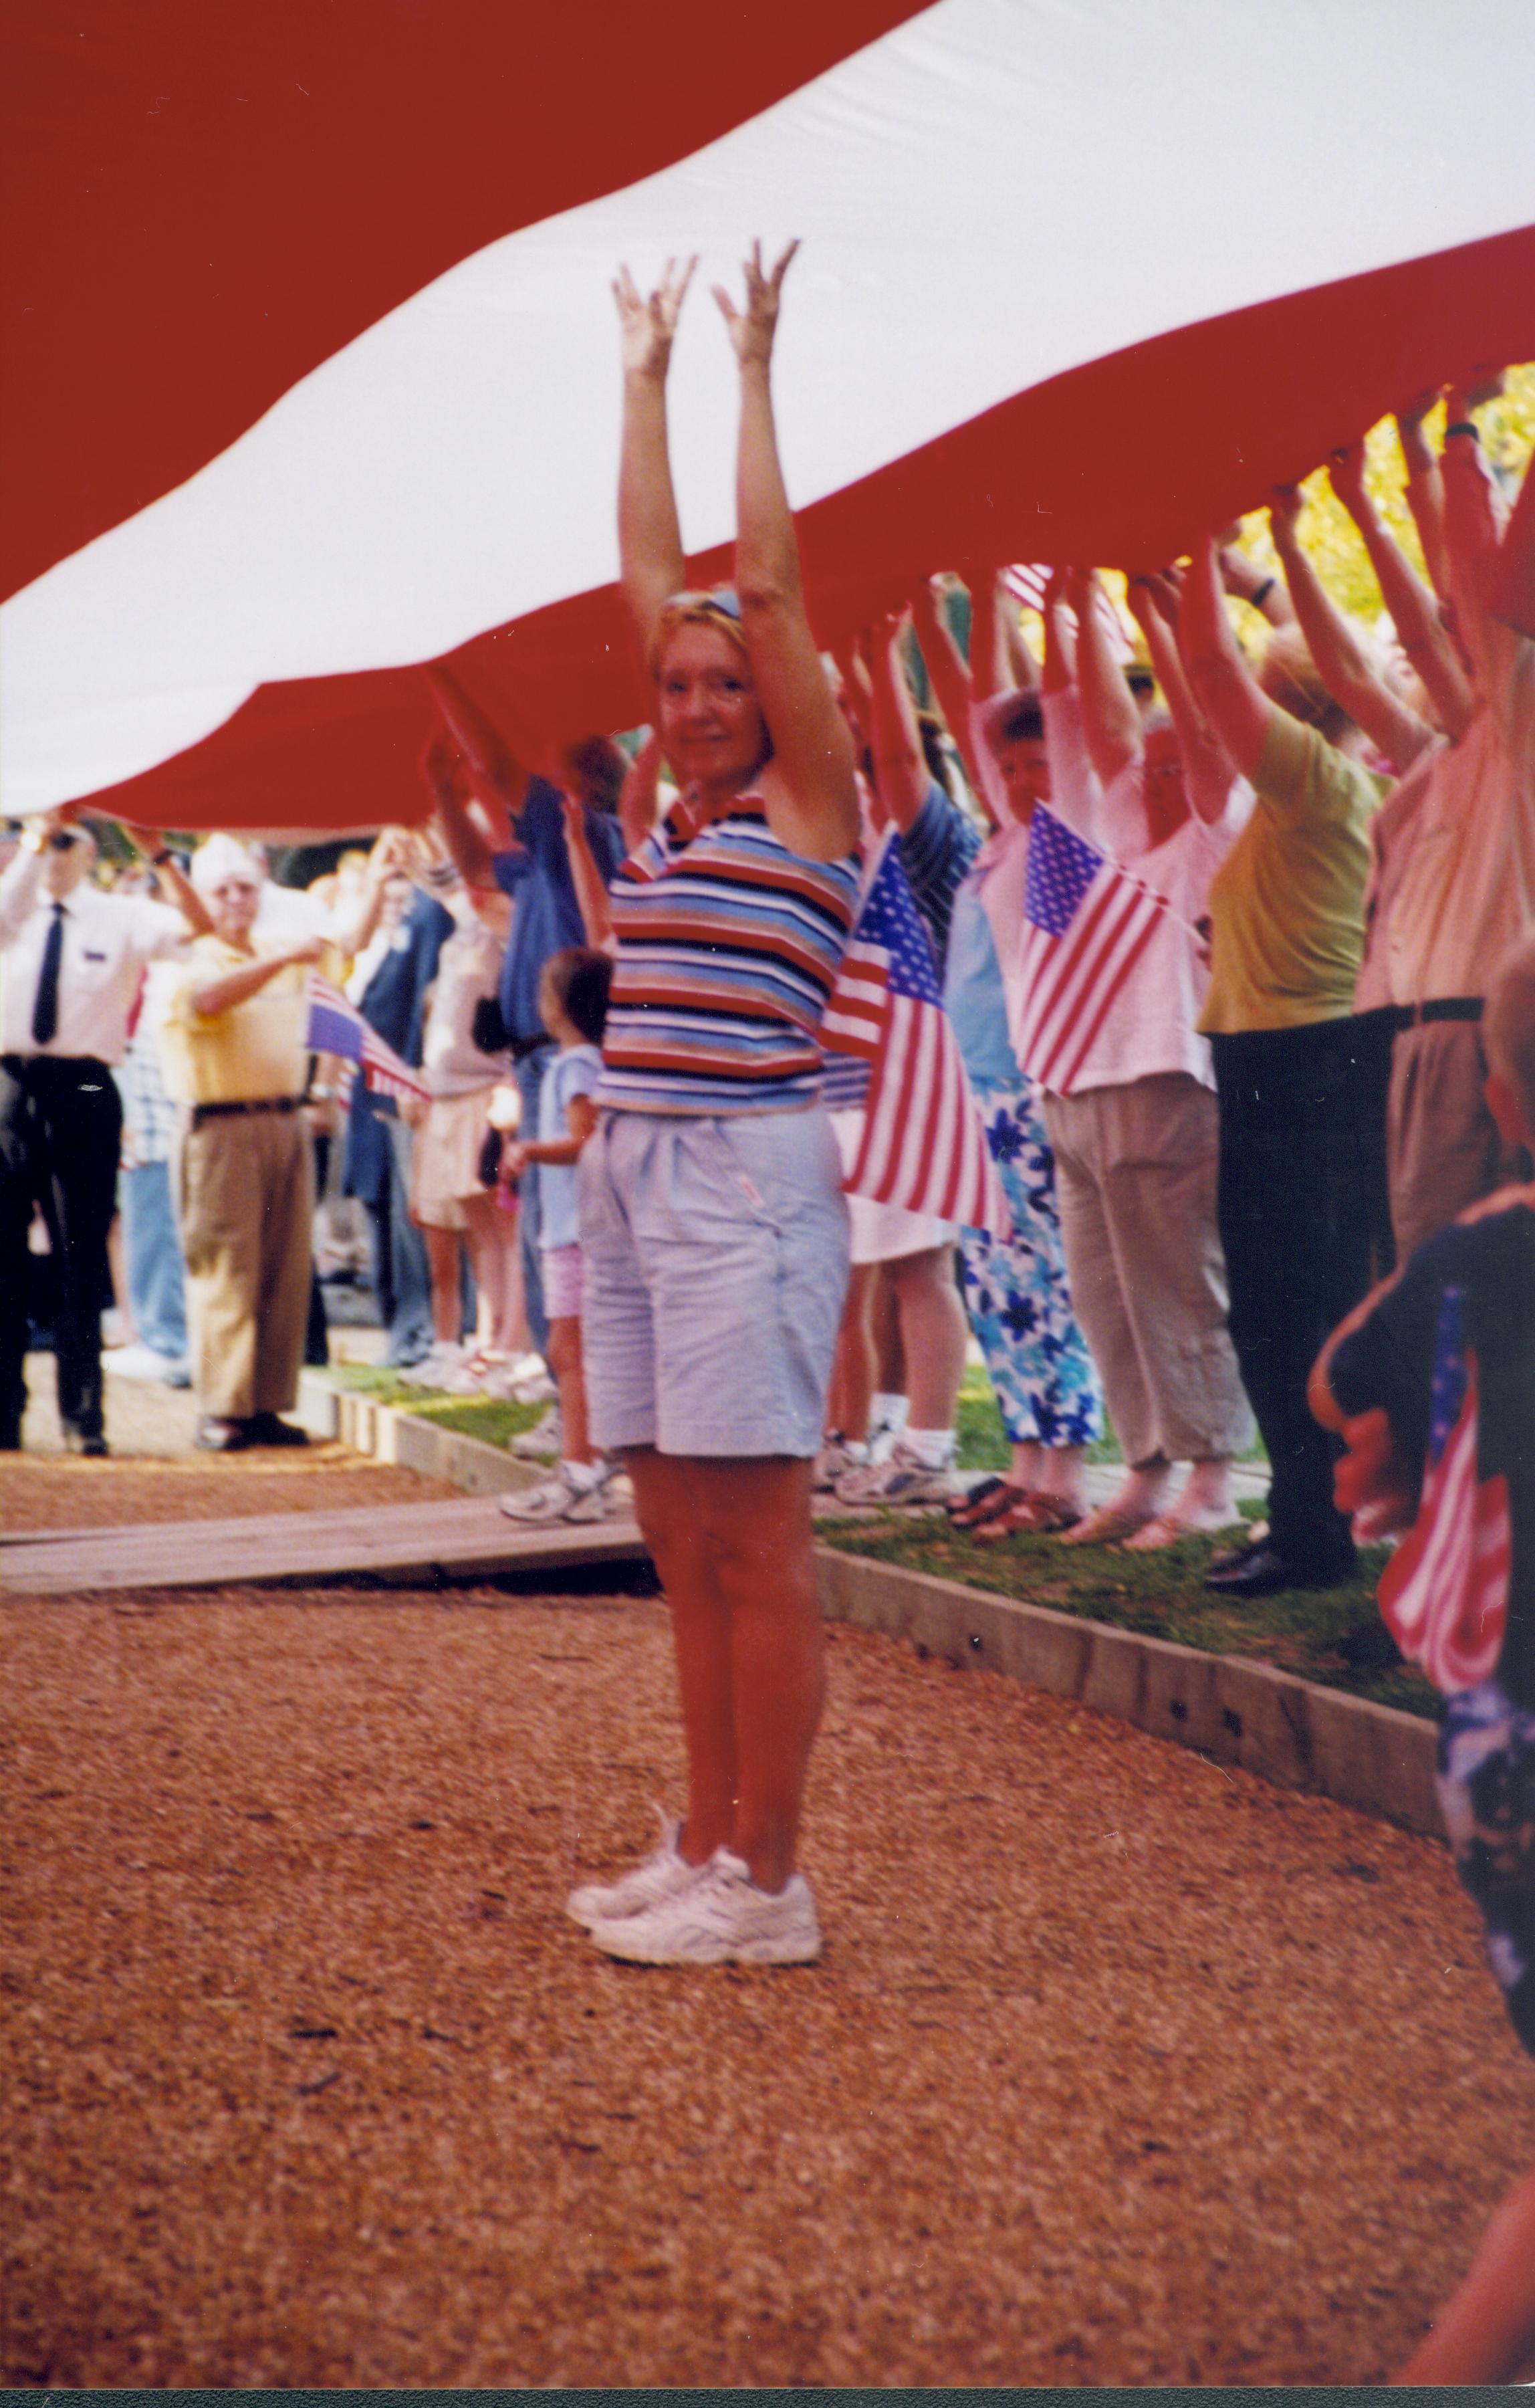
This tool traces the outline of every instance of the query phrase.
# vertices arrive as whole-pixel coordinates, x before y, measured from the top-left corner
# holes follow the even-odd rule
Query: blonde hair
[[[668,637],[683,624],[701,624],[725,636],[749,663],[750,656],[737,598],[729,587],[710,592],[685,591],[670,596],[661,608],[653,642],[650,666],[653,677],[659,677],[663,651]]]
[[[1518,1102],[1527,1138],[1535,1147],[1535,936],[1521,939],[1501,960],[1489,984],[1483,1022],[1483,1042],[1489,1068],[1509,1083]]]

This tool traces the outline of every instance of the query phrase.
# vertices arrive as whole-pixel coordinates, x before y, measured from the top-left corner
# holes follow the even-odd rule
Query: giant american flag
[[[1015,1045],[1020,1061],[1040,1086],[1061,1095],[1071,1095],[1108,1011],[1169,908],[1164,899],[1081,838],[1042,804],[1030,821],[1024,907],[1025,927],[1021,956],[1023,1001]]]
[[[1501,1473],[1483,1480],[1478,1473],[1479,1407],[1477,1361],[1462,1336],[1463,1288],[1447,1283],[1442,1299],[1432,1375],[1429,1436],[1418,1512],[1413,1526],[1386,1567],[1377,1593],[1382,1614],[1405,1656],[1420,1665],[1442,1695],[1473,1688],[1494,1675],[1507,1623],[1512,1540],[1506,1479]]]
[[[341,991],[311,968],[306,977],[307,1015],[306,1050],[337,1055],[349,1069],[344,1072],[344,1090],[349,1096],[357,1068],[361,1068],[367,1088],[397,1097],[430,1102],[430,1091],[420,1073],[410,1068],[364,1019],[363,1015]]]
[[[956,1041],[942,1005],[931,946],[914,902],[898,849],[887,830],[821,1025],[821,1040],[830,1052],[863,1059],[870,1066],[862,1143],[844,1187],[850,1192],[1008,1238],[1012,1225]]]

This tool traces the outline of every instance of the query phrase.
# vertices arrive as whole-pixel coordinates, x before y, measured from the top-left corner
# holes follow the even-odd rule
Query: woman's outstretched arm
[[[622,589],[646,660],[651,656],[663,604],[685,585],[685,566],[667,448],[666,382],[678,319],[696,262],[696,255],[681,270],[669,260],[658,289],[641,296],[625,264],[612,285],[621,322],[624,396],[618,519]]]
[[[768,275],[762,270],[759,243],[745,266],[746,306],[739,311],[722,288],[714,289],[739,366],[741,407],[738,471],[737,586],[757,697],[774,750],[764,790],[782,840],[807,858],[831,860],[854,849],[859,830],[852,737],[823,666],[804,606],[796,538],[782,476],[771,402],[770,364],[782,280],[797,244],[792,244]]]

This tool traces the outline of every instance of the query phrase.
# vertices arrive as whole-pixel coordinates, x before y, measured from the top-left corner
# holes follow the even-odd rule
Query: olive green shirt
[[[1207,1035],[1284,1029],[1349,1015],[1364,944],[1364,892],[1370,863],[1369,827],[1381,796],[1381,782],[1314,731],[1275,707],[1253,780],[1258,805],[1211,884],[1209,905],[1212,926],[1212,984],[1198,1028]]]

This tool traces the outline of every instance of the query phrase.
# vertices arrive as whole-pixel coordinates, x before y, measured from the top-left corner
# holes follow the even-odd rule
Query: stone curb
[[[533,1485],[547,1475],[544,1467],[525,1464],[491,1443],[445,1428],[401,1407],[384,1405],[365,1395],[335,1387],[321,1371],[303,1371],[295,1417],[316,1439],[339,1440],[373,1459],[448,1481],[469,1495],[494,1495]]]
[[[817,1545],[816,1558],[823,1613],[828,1618],[904,1639],[955,1666],[989,1669],[1135,1725],[1148,1733],[1289,1787],[1311,1791],[1433,1837],[1444,1837],[1434,1781],[1437,1731],[1432,1722],[1323,1687],[1249,1658],[1220,1656]]]
[[[814,1553],[824,1616],[902,1639],[954,1665],[997,1671],[1284,1786],[1309,1790],[1438,1839],[1444,1833],[1434,1784],[1436,1727],[1419,1717],[1325,1688],[1248,1658],[1221,1656],[854,1555],[818,1541]],[[375,1459],[448,1480],[470,1495],[490,1495],[529,1484],[544,1474],[487,1443],[329,1383],[321,1372],[304,1372],[296,1415],[316,1438],[336,1438]]]

